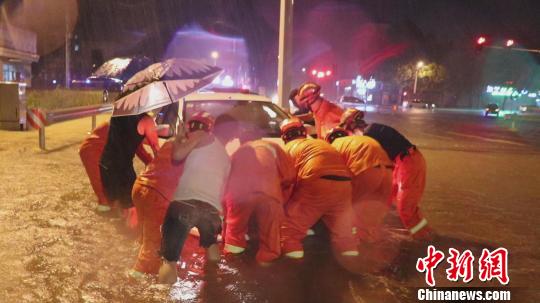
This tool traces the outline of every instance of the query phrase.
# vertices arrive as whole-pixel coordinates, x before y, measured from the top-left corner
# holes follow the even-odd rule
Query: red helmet
[[[280,127],[281,133],[281,137],[285,143],[297,138],[304,138],[308,135],[302,121],[296,118],[291,119],[286,119],[281,123]]]
[[[300,108],[309,108],[311,104],[312,104],[320,98],[320,94],[321,86],[315,83],[311,82],[307,82],[298,87],[298,92],[295,98],[296,102]]]
[[[324,139],[329,143],[331,144],[334,140],[341,137],[345,137],[349,135],[349,132],[343,128],[339,127],[335,127],[328,131]]]
[[[199,130],[207,131],[208,132],[212,130],[214,125],[215,119],[212,115],[207,112],[203,111],[200,111],[195,113],[191,116],[187,122],[188,128],[190,132],[194,131]]]
[[[340,119],[340,126],[349,131],[353,131],[356,128],[365,128],[368,124],[363,120],[364,116],[364,112],[357,109],[352,108],[348,108],[342,115]]]

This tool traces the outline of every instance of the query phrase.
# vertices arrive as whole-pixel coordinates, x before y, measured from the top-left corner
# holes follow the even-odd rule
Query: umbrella
[[[209,84],[221,73],[222,69],[195,60],[175,58],[156,63],[139,72],[126,82],[122,93],[118,100],[114,103],[113,110],[113,116],[124,116],[135,115],[150,111],[179,101],[179,99],[192,92],[196,91]]]
[[[149,66],[153,62],[147,57],[143,57],[138,56],[136,57],[119,57],[111,59],[102,64],[99,68],[95,70],[91,77],[92,78],[99,78],[118,79],[124,82],[131,78],[135,74],[140,71]]]

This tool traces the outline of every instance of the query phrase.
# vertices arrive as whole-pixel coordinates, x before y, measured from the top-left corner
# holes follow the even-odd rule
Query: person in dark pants
[[[131,195],[133,185],[136,179],[136,174],[133,165],[133,159],[136,153],[138,146],[146,139],[151,147],[155,156],[159,148],[157,129],[154,121],[148,114],[144,113],[139,115],[114,117],[111,118],[108,136],[100,161],[100,172],[106,197],[110,201],[115,205],[121,206],[123,208],[129,208],[133,206]]]
[[[90,135],[84,140],[79,149],[79,154],[88,176],[92,187],[98,199],[98,205],[96,210],[101,213],[107,212],[111,210],[112,203],[107,198],[104,192],[99,163],[105,146],[108,139],[109,127],[109,122],[104,122],[104,123],[95,128]],[[136,153],[140,160],[146,165],[152,161],[152,157],[144,148],[141,143],[138,147]]]
[[[208,136],[200,140],[195,148],[191,147],[188,141],[181,139],[175,141],[172,157],[173,161],[184,161],[184,170],[177,187],[164,219],[162,229],[162,236],[161,253],[164,259],[159,271],[158,282],[163,283],[174,283],[177,278],[177,270],[176,265],[186,239],[191,228],[197,227],[200,235],[200,246],[206,248],[206,260],[212,262],[217,262],[220,257],[219,248],[217,244],[217,236],[221,231],[221,216],[223,195],[230,170],[230,160],[225,147],[228,142],[237,136],[237,123],[233,118],[227,115],[217,117],[213,132],[204,127],[205,123],[199,123],[191,117],[189,127],[190,133],[202,130],[208,132]],[[202,119],[209,118],[209,114],[204,112],[194,114]]]
[[[363,119],[364,113],[355,109],[349,109],[343,115],[341,120],[342,126],[352,133],[360,135],[368,136],[376,140],[386,152],[389,158],[395,163],[395,167],[393,171],[393,188],[392,193],[402,224],[406,227],[413,238],[419,240],[431,240],[436,235],[429,226],[420,209],[419,205],[421,201],[425,187],[426,181],[426,162],[420,150],[398,131],[390,126],[376,123],[366,124]]]

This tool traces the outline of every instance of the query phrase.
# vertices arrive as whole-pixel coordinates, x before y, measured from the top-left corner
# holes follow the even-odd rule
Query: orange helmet
[[[311,82],[307,82],[298,87],[298,92],[295,98],[295,100],[299,107],[305,109],[309,108],[311,104],[312,104],[320,98],[320,94],[321,86],[315,83]]]
[[[286,143],[297,138],[304,138],[308,135],[302,121],[296,118],[286,119],[280,124],[281,137],[285,143]]]
[[[197,130],[201,130],[206,131],[208,132],[212,130],[214,125],[215,119],[212,115],[207,112],[203,111],[200,111],[195,113],[191,116],[187,122],[189,132],[192,132]]]
[[[328,131],[324,139],[329,143],[331,144],[334,140],[341,137],[345,137],[349,135],[349,132],[343,128],[339,127],[335,127]]]
[[[356,128],[365,128],[368,124],[363,120],[364,116],[364,112],[354,108],[348,108],[342,115],[340,119],[340,126],[349,131],[351,131],[355,129]]]

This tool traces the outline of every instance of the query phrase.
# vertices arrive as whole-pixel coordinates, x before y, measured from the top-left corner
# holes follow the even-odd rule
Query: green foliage
[[[103,95],[102,91],[80,90],[56,89],[51,90],[27,90],[27,102],[28,108],[37,108],[37,107],[50,110],[89,105],[101,104]]]
[[[424,66],[418,70],[418,89],[435,89],[440,88],[444,83],[446,79],[446,69],[441,64],[431,63]],[[409,63],[398,67],[395,77],[395,81],[402,87],[408,86],[412,87],[414,82],[416,70],[416,63]]]

